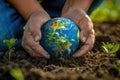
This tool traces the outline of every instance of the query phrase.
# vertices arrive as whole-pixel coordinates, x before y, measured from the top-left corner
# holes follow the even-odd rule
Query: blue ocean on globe
[[[43,25],[41,29],[42,33],[42,38],[40,42],[40,46],[41,44],[42,46],[52,57],[65,56],[69,56],[73,54],[74,54],[74,53],[77,49],[79,45],[80,39],[80,32],[77,26],[74,22],[67,18],[59,17],[58,18],[54,18],[48,21],[44,24]]]

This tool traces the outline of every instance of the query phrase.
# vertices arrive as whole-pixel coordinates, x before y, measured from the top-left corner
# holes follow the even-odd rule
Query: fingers
[[[83,55],[93,48],[95,37],[95,33],[93,28],[93,24],[90,18],[89,18],[87,15],[83,16],[82,20],[79,20],[78,25],[79,29],[80,27],[81,32],[80,36],[81,34],[81,41],[85,44],[72,56],[75,57],[79,57]]]
[[[86,41],[89,36],[89,34],[94,34],[94,31],[92,31],[93,29],[93,24],[90,18],[86,15],[84,15],[82,19],[83,20],[79,20],[78,27],[80,28],[81,32],[81,40],[82,42],[86,42]]]
[[[94,44],[95,36],[94,34],[90,34],[88,38],[84,44],[73,56],[74,57],[79,57],[83,55],[93,48]]]
[[[42,57],[49,58],[50,57],[46,51],[44,50],[42,46],[41,47],[39,42],[41,38],[41,33],[40,29],[43,24],[48,20],[50,19],[50,17],[46,12],[44,13],[45,12],[42,13],[36,12],[32,14],[26,24],[23,37],[22,40],[22,45],[25,50],[33,57]]]
[[[26,50],[30,55],[31,56],[36,58],[41,57],[50,58],[50,57],[46,51],[40,46],[38,45],[33,45],[35,46],[31,48],[30,46],[26,46],[24,47]]]
[[[28,23],[26,27],[25,25],[25,31],[24,34],[27,34],[25,32],[30,32],[31,36],[33,36],[33,37],[35,41],[39,41],[41,36],[40,27],[38,25],[35,29],[34,26],[29,23]]]
[[[24,49],[28,52],[30,56],[35,58],[39,57],[43,57],[39,54],[35,54],[32,49],[28,46],[24,47]]]
[[[39,42],[41,38],[41,35],[40,28],[36,29],[38,28],[34,29],[35,30],[31,31],[34,41]]]
[[[42,48],[43,47],[39,45],[39,41],[35,42],[37,41],[34,41],[34,39],[31,33],[30,32],[26,32],[25,30],[24,34],[25,34],[23,37],[22,45],[25,50],[33,57],[37,57],[35,58],[40,57],[50,58],[50,57],[46,51]],[[26,38],[26,36],[27,36],[27,37]]]
[[[43,24],[50,19],[49,15],[41,13],[36,13],[32,15],[28,21],[26,25],[26,29],[24,30],[31,32],[32,36],[33,36],[35,41],[39,41],[41,37],[41,34],[40,29]]]
[[[80,40],[85,44],[72,56],[75,57],[79,57],[83,55],[88,52],[88,51],[92,49],[93,45],[94,45],[95,35],[93,27],[93,24],[90,18],[85,11],[79,8],[72,8],[74,9],[69,9],[62,12],[62,16],[65,17],[66,17],[72,20],[77,24],[79,29],[80,29]],[[64,8],[63,9],[64,11]]]

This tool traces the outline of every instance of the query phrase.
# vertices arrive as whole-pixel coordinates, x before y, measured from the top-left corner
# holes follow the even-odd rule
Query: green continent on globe
[[[51,32],[47,35],[48,37],[49,38],[45,41],[49,42],[53,42],[57,43],[59,49],[58,50],[56,55],[60,55],[61,53],[67,49],[69,49],[72,44],[68,39],[63,36],[60,36],[58,32],[55,30],[60,30],[60,33],[63,34],[62,31],[62,29],[66,27],[67,26],[67,22],[63,22],[60,20],[58,20],[52,24],[52,32]]]

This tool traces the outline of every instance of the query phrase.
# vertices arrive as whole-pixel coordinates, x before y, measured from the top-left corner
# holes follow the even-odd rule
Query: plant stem
[[[11,61],[11,57],[12,49],[10,49],[8,54],[9,56],[8,55],[9,63]]]

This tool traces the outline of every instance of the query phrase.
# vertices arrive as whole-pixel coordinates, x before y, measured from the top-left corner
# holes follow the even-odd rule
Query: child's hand
[[[22,44],[23,48],[33,57],[41,57],[50,58],[49,54],[44,50],[42,46],[41,47],[39,42],[41,38],[41,33],[40,29],[42,24],[51,18],[48,16],[48,15],[40,13],[36,13],[32,14],[32,15],[25,26],[25,29],[23,37]]]
[[[93,27],[93,24],[91,20],[87,14],[86,13],[86,12],[81,9],[76,7],[77,8],[73,8],[67,9],[68,8],[65,9],[63,8],[62,16],[65,17],[66,17],[74,21],[78,26],[81,32],[80,35],[80,37],[81,41],[85,44],[72,56],[75,57],[79,57],[86,53],[91,49],[92,49],[93,45],[94,45],[95,35]]]

